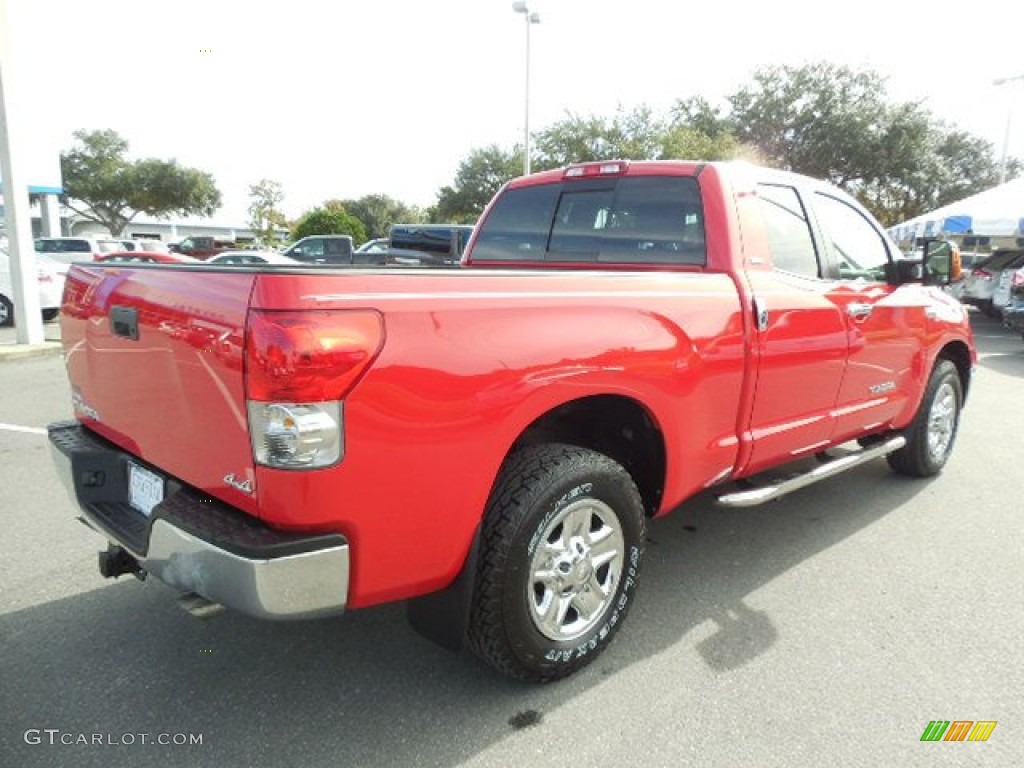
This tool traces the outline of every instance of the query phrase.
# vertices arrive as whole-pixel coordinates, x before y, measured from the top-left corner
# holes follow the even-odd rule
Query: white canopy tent
[[[1024,176],[956,202],[952,203],[890,228],[889,233],[900,242],[918,237],[940,236],[956,234],[967,234],[987,236],[1005,236],[1024,235]]]

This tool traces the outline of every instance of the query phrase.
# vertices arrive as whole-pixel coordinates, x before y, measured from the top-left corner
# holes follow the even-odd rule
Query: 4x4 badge
[[[242,480],[237,479],[234,473],[230,473],[224,476],[223,481],[226,484],[244,493],[251,495],[253,492],[252,482],[248,479]]]

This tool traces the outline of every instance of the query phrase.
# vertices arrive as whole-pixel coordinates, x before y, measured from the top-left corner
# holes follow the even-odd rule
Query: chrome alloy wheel
[[[945,381],[936,392],[929,411],[927,425],[927,447],[930,458],[936,462],[942,462],[949,451],[955,434],[958,410],[957,395],[953,386],[949,381]]]
[[[543,530],[539,544],[531,560],[527,596],[531,617],[537,630],[549,639],[556,641],[570,641],[588,632],[600,621],[608,610],[622,574],[625,546],[624,536],[618,518],[609,505],[596,499],[587,498],[568,504]]]

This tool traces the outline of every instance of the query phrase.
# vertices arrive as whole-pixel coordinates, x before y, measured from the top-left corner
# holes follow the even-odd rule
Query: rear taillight
[[[344,439],[342,401],[380,352],[384,339],[383,317],[376,311],[347,310],[341,311],[251,312],[246,334],[245,371],[249,425],[254,457],[259,464],[295,469],[323,467],[336,463],[343,457]]]
[[[991,280],[994,274],[982,268],[976,268],[971,272],[972,276],[980,279],[987,280]]]
[[[1019,269],[1013,273],[1012,277],[1011,282],[1012,287],[1024,287],[1024,269]]]

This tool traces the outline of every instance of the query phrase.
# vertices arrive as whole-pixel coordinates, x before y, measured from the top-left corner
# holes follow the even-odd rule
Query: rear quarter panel
[[[353,542],[352,606],[360,606],[440,589],[454,577],[464,559],[499,468],[513,442],[532,421],[565,402],[600,394],[623,395],[643,404],[665,435],[668,459],[664,510],[731,470],[737,451],[735,432],[744,361],[743,328],[737,291],[728,275],[559,271],[502,273],[467,270],[463,272],[372,275],[355,271],[341,278],[260,275],[253,297],[253,308],[378,308],[385,315],[386,341],[379,358],[345,401],[346,458],[336,468],[303,475],[265,468],[257,469],[261,516],[283,527],[319,527],[340,531]]]

